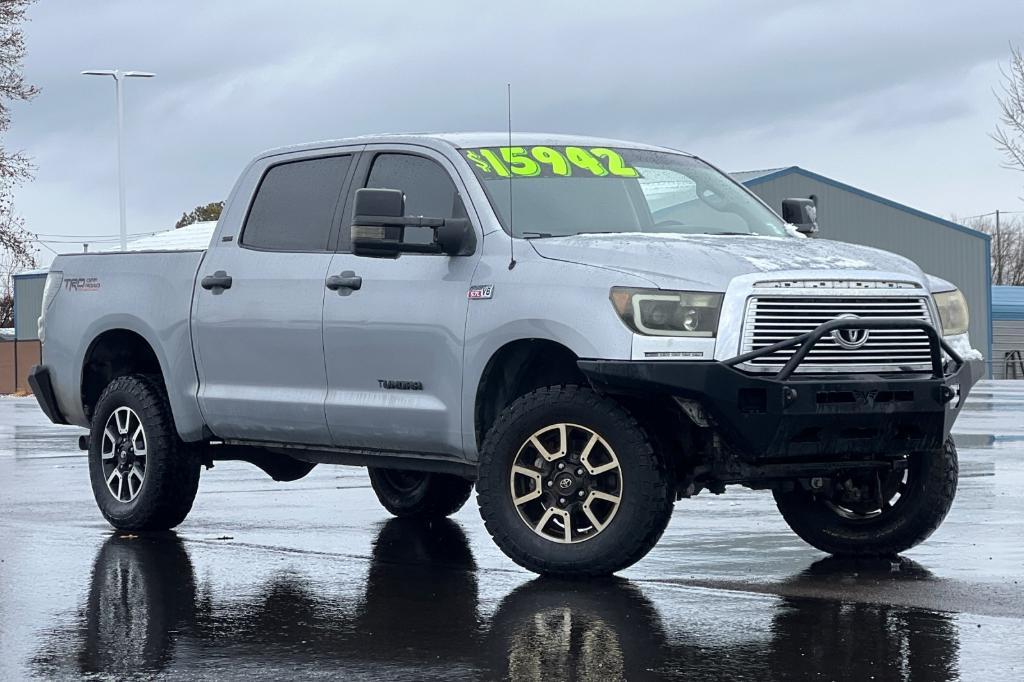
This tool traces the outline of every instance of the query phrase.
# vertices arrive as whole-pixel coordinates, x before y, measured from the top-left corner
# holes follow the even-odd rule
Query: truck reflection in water
[[[819,675],[828,680],[957,678],[958,644],[956,626],[946,615],[912,609],[805,598],[764,598],[771,611],[764,620],[703,607],[701,591],[671,590],[660,611],[638,584],[621,579],[579,583],[534,579],[504,596],[491,617],[480,615],[494,602],[486,598],[482,608],[475,562],[465,535],[457,522],[394,519],[384,524],[375,541],[364,590],[353,598],[325,592],[317,581],[293,572],[277,573],[261,584],[229,588],[198,579],[184,544],[175,534],[133,538],[111,536],[97,553],[87,598],[75,629],[51,632],[33,662],[36,674],[49,678],[83,674],[133,676],[163,673],[175,676],[297,676],[343,672],[392,679],[566,679],[603,680],[691,677],[782,679]],[[815,581],[929,580],[928,571],[908,560],[853,563],[826,558],[785,582],[788,587],[812,586]]]

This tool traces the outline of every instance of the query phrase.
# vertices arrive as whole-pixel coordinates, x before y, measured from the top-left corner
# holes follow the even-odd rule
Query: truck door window
[[[241,244],[246,247],[264,250],[296,252],[327,251],[334,217],[344,179],[351,163],[351,155],[311,159],[284,163],[271,167],[263,177],[247,217],[241,238]]]
[[[467,217],[461,198],[448,172],[436,162],[428,158],[407,154],[388,153],[378,155],[374,160],[366,184],[370,188],[401,189],[406,194],[405,211],[406,216],[423,216],[437,218]],[[431,243],[432,231],[426,228],[405,228],[405,241],[415,243]]]

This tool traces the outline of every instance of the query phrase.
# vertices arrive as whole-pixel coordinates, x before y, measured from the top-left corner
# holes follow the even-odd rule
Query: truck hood
[[[540,256],[549,259],[598,266],[646,278],[661,288],[691,288],[710,291],[725,291],[730,281],[735,277],[747,274],[802,271],[836,275],[838,271],[847,271],[848,276],[868,272],[893,275],[924,284],[925,276],[918,266],[904,257],[874,248],[834,241],[788,237],[689,235],[614,233],[535,239],[530,242]]]

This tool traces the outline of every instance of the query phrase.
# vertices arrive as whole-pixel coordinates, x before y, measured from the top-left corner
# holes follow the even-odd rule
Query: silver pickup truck
[[[51,421],[86,426],[92,488],[102,514],[119,530],[167,529],[182,523],[193,504],[201,468],[219,460],[247,460],[280,481],[297,480],[318,464],[365,465],[380,503],[398,516],[445,516],[461,509],[476,485],[481,514],[494,540],[511,559],[538,573],[577,576],[609,574],[642,559],[662,535],[677,500],[738,485],[771,491],[787,524],[811,546],[836,554],[893,554],[923,542],[942,521],[955,495],[958,465],[950,429],[981,368],[967,338],[968,309],[960,292],[901,257],[878,250],[817,239],[814,202],[787,199],[782,218],[739,184],[699,158],[669,149],[615,140],[549,135],[452,134],[356,138],[276,149],[256,157],[237,180],[206,250],[64,255],[55,259],[47,280],[40,327],[44,355],[30,382]]]

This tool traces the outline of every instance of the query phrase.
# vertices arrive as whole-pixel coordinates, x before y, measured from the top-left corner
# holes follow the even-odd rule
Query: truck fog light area
[[[712,337],[716,336],[723,295],[718,293],[675,291],[614,287],[610,296],[613,306],[625,324],[637,333],[650,336],[669,336]]]

